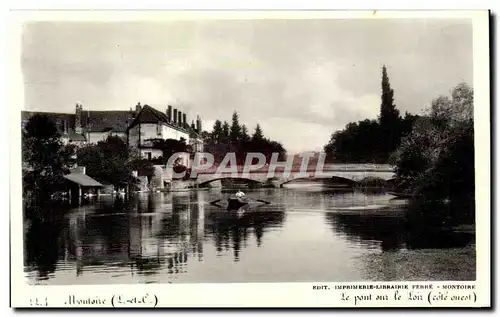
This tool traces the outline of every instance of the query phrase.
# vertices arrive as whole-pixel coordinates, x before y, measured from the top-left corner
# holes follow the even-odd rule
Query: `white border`
[[[216,13],[218,18],[294,18],[301,18],[306,15],[310,18],[331,18],[333,13],[336,17],[381,18],[433,17],[437,18],[462,17],[468,16],[474,19],[474,66],[476,157],[477,218],[478,246],[477,253],[478,263],[476,284],[478,288],[489,287],[489,243],[490,239],[489,214],[490,209],[489,178],[490,171],[489,148],[489,75],[488,27],[485,12],[469,12],[465,11],[453,12],[440,11],[432,12],[392,12],[377,11],[375,16],[372,11],[360,12],[261,12],[198,12],[177,13],[175,19],[212,18]],[[122,292],[141,293],[142,291],[168,293],[171,300],[193,306],[193,299],[200,298],[202,306],[213,305],[220,306],[221,292],[226,296],[226,300],[234,299],[233,303],[241,303],[245,306],[263,306],[266,302],[272,305],[293,305],[314,307],[335,304],[331,299],[312,291],[311,283],[288,283],[286,284],[247,284],[241,285],[217,284],[219,291],[213,292],[214,285],[205,284],[187,285],[119,286]],[[11,106],[9,115],[10,131],[11,214],[12,236],[12,274],[11,278],[13,302],[13,306],[25,306],[28,294],[43,294],[59,298],[62,292],[67,293],[69,288],[56,286],[44,287],[29,287],[23,283],[22,260],[22,226],[21,213],[14,213],[22,207],[18,194],[20,190],[20,133],[19,128],[20,117],[19,108]],[[103,12],[93,13],[85,12],[58,12],[57,15],[66,19],[97,19],[108,20],[166,19],[163,12],[126,12],[119,16],[118,12]],[[22,80],[20,74],[19,64],[11,62],[9,72],[9,105],[16,105],[22,105]],[[72,291],[91,294],[112,292],[116,287],[99,286],[98,291],[95,286],[89,287],[71,286]],[[10,30],[9,35],[15,35],[9,40],[10,53],[10,61],[18,60],[20,50],[19,39],[15,36],[18,32]],[[26,11],[21,18],[53,19],[54,15],[49,12],[34,13]],[[207,294],[215,294],[214,298],[207,303],[202,302],[207,299]],[[481,300],[485,303],[489,303],[489,297],[482,293]],[[285,301],[272,300],[278,292]],[[17,19],[22,15],[17,14],[12,16]],[[188,296],[181,296],[184,290]],[[200,296],[192,296],[199,292]],[[246,301],[250,297],[252,302]]]

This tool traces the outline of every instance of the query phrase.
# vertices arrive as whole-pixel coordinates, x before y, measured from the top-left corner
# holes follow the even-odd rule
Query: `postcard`
[[[326,307],[491,307],[489,11],[29,11],[11,13],[10,84],[11,306],[18,308],[63,308]]]

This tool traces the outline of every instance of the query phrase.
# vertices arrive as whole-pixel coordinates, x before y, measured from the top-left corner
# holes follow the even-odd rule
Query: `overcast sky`
[[[348,122],[377,117],[380,105],[381,65],[386,64],[396,103],[401,112],[418,113],[439,95],[448,93],[451,88],[463,80],[472,86],[472,25],[469,21],[444,19],[422,20],[243,20],[98,23],[56,23],[42,22],[24,25],[22,62],[25,87],[25,110],[73,112],[77,101],[90,110],[127,110],[140,102],[164,111],[168,104],[187,112],[189,121],[200,114],[205,129],[210,130],[215,119],[230,121],[234,109],[240,114],[240,122],[246,124],[252,132],[256,123],[260,123],[266,136],[282,142],[289,152],[321,149],[335,130],[342,129]]]

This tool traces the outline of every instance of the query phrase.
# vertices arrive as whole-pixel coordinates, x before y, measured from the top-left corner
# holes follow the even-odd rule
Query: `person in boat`
[[[241,199],[245,197],[245,193],[240,190],[235,194],[235,196],[236,198]]]
[[[243,206],[244,205],[248,204],[245,195],[242,191],[239,191],[235,193],[233,197],[228,198],[228,210],[236,210]]]

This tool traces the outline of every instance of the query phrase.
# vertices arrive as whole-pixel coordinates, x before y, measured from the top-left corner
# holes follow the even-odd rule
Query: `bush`
[[[427,116],[416,123],[410,135],[404,139],[392,158],[396,168],[395,184],[398,190],[413,192],[417,198],[411,204],[412,219],[432,226],[445,224],[454,225],[473,222],[475,214],[474,145],[474,137],[472,113],[473,105],[472,90],[464,84],[459,84],[452,92],[452,98],[446,97],[440,97],[434,100],[430,112]]]

